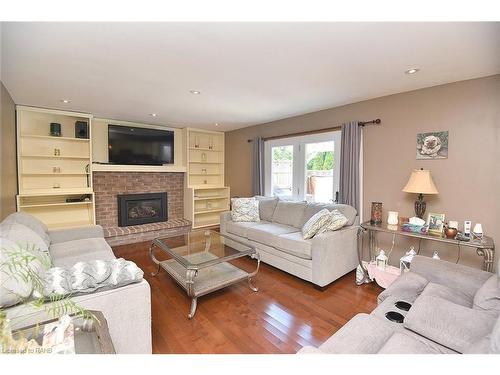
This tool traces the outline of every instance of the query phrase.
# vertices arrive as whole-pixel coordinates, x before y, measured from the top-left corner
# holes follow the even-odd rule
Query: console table
[[[483,257],[483,268],[485,271],[492,272],[495,247],[493,239],[485,235],[482,240],[472,239],[469,241],[462,241],[435,235],[409,232],[403,231],[400,226],[383,225],[375,225],[368,222],[360,224],[360,229],[358,233],[358,254],[360,266],[364,273],[365,277],[363,281],[357,284],[361,284],[368,281],[368,272],[362,263],[363,245],[363,238],[365,233],[368,232],[369,249],[371,258],[374,258],[375,254],[376,235],[380,232],[401,236],[417,238],[419,240],[418,244],[417,255],[420,251],[422,240],[426,240],[456,245],[458,248],[462,247],[466,247],[475,249],[477,255]]]

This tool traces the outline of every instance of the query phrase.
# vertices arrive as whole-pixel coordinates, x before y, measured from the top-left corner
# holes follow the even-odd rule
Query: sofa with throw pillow
[[[298,353],[365,354],[379,353],[384,354],[468,354],[491,353],[500,354],[500,261],[497,267],[497,273],[495,274],[453,263],[415,255],[412,261],[410,271],[401,275],[394,283],[380,294],[378,298],[379,306],[370,314],[358,314],[318,348],[304,347]],[[404,317],[401,323],[388,320],[385,315],[390,311],[398,312]],[[396,306],[397,301],[404,301],[411,305],[407,311]]]
[[[0,262],[4,265],[9,262],[9,257],[17,256],[21,251],[35,258],[33,270],[44,280],[48,295],[70,293],[72,301],[84,309],[101,311],[106,318],[113,343],[117,353],[152,353],[151,326],[151,304],[150,285],[142,278],[143,272],[131,262],[115,258],[112,250],[104,239],[102,226],[89,226],[49,231],[44,224],[34,217],[22,212],[17,212],[8,216],[0,225]],[[21,303],[23,298],[35,298],[32,288],[21,280],[10,277],[5,267],[1,269],[0,274],[2,281],[0,289],[0,306],[7,314],[7,318],[12,318],[13,329],[32,324],[51,318],[46,312],[47,308],[36,308],[28,304]]]
[[[257,196],[253,198],[232,199],[232,211],[221,213],[220,227],[221,233],[235,240],[255,246],[262,261],[298,277],[311,282],[318,287],[324,287],[357,267],[358,263],[357,248],[357,237],[359,222],[356,210],[351,206],[339,204],[322,204],[299,201],[287,201],[274,198]],[[234,242],[230,246],[238,248],[238,243]]]

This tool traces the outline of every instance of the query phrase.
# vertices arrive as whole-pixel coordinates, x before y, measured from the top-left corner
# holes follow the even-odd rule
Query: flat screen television
[[[174,131],[114,125],[108,124],[108,139],[109,163],[114,164],[137,165],[153,165],[174,164]]]

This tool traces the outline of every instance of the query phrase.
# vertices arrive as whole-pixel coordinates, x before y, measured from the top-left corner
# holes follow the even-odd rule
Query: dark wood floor
[[[152,319],[153,353],[296,353],[302,346],[309,345],[318,346],[356,314],[360,312],[370,312],[376,307],[376,297],[382,290],[374,284],[355,286],[353,272],[332,283],[325,291],[317,290],[309,283],[263,263],[256,279],[256,284],[260,290],[256,294],[250,290],[247,283],[243,282],[198,299],[198,308],[194,319],[188,320],[187,316],[190,305],[190,300],[185,293],[163,270],[155,278],[150,275],[156,268],[149,259],[148,250],[150,242],[130,245],[118,246],[113,249],[116,255],[135,262],[145,273],[145,277],[151,286],[152,294]],[[253,270],[256,262],[246,258],[238,260],[235,264],[248,271]]]

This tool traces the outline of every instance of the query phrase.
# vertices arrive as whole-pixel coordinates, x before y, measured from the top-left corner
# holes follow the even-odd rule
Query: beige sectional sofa
[[[320,287],[324,287],[357,267],[358,263],[357,248],[357,235],[359,227],[359,219],[356,211],[352,206],[337,204],[314,204],[303,202],[278,200],[278,198],[256,197],[259,201],[260,222],[232,222],[230,211],[221,214],[220,227],[221,233],[235,240],[250,244],[255,246],[260,255],[262,261],[273,266],[314,284]],[[310,239],[304,240],[301,231],[302,227],[306,221],[323,208],[331,209],[337,209],[348,218],[348,223],[340,230],[321,233]],[[234,242],[231,246],[238,248],[238,243]]]
[[[109,290],[98,291],[73,297],[72,300],[78,305],[88,310],[97,310],[103,313],[107,321],[114,346],[117,353],[132,354],[147,354],[152,352],[151,320],[151,296],[150,287],[146,280]],[[49,231],[45,225],[35,218],[22,212],[18,212],[7,217],[0,225],[0,244],[2,248],[8,240],[17,243],[23,242],[23,232],[18,230],[14,233],[5,228],[9,222],[16,222],[28,228],[25,232],[30,232],[33,237],[33,231],[47,244],[53,267],[70,267],[80,261],[105,260],[115,259],[113,251],[104,239],[102,227],[96,225],[77,228]],[[7,317],[12,319],[13,329],[32,324],[51,318],[46,314],[44,309],[37,309],[25,304],[21,304],[6,308]]]

